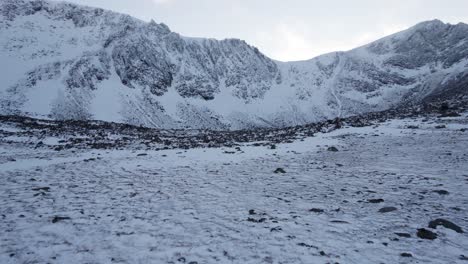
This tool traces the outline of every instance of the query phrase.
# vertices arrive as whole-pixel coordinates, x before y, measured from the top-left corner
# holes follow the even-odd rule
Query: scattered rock
[[[308,211],[310,212],[318,213],[322,213],[325,211],[322,209],[317,208],[313,208]]]
[[[279,174],[277,173],[282,173],[283,174],[287,172],[282,168],[278,168],[273,172],[275,173]]]
[[[68,217],[55,216],[52,220],[52,223],[56,223],[60,221],[66,220],[70,220],[72,218]]]
[[[405,257],[413,257],[411,253],[401,253],[400,256]]]
[[[36,187],[31,189],[34,191],[43,191],[48,192],[50,191],[50,187]]]
[[[437,193],[441,195],[447,195],[450,193],[448,191],[444,190],[434,190],[433,192]]]
[[[149,154],[145,153],[141,153],[136,156],[138,157],[146,156]]]
[[[455,232],[460,233],[464,233],[461,227],[445,219],[435,219],[437,220],[430,221],[428,227],[436,230],[437,226],[442,226],[448,229],[454,230]]]
[[[368,202],[371,203],[380,203],[384,202],[384,199],[369,199]]]
[[[329,222],[333,223],[344,224],[349,224],[349,222],[341,220],[333,220]]]
[[[117,232],[116,235],[119,236],[129,236],[135,234],[135,232]]]
[[[254,209],[250,209],[249,211],[249,215],[255,215],[256,213]]]
[[[412,236],[408,233],[402,233],[396,232],[395,234],[400,237],[409,238]]]
[[[247,221],[257,223],[261,223],[266,221],[268,219],[264,218],[261,218],[257,220],[258,219],[250,218],[250,216],[247,220]]]
[[[56,151],[60,151],[64,150],[64,147],[62,146],[58,146],[53,149]]]
[[[333,152],[338,152],[339,151],[336,147],[332,146],[330,147],[326,150]]]
[[[446,125],[438,125],[434,127],[437,129],[442,129],[446,128]]]
[[[282,228],[280,227],[273,227],[275,228],[271,228],[270,231],[271,232],[278,232],[282,230]]]
[[[419,238],[424,239],[433,240],[437,238],[437,234],[433,232],[423,228],[419,229],[418,230],[417,235]]]
[[[445,112],[449,110],[450,108],[450,106],[448,102],[444,102],[440,104],[439,109],[441,112]]]
[[[318,249],[318,247],[311,245],[301,242],[302,243],[298,243],[297,245],[303,247],[311,248]]]
[[[439,116],[440,117],[460,117],[461,115],[456,112],[448,112],[446,113],[445,113]]]
[[[396,207],[384,207],[380,209],[379,212],[381,213],[385,213],[392,212],[398,210]]]

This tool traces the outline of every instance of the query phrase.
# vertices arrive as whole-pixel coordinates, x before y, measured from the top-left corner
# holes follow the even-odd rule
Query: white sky
[[[426,20],[438,19],[449,23],[468,22],[468,0],[328,0],[139,0],[67,0],[75,3],[99,7],[125,13],[147,21],[151,19],[167,24],[172,30],[185,36],[215,38],[219,39],[230,38],[240,38],[257,47],[271,58],[284,61],[309,59],[315,56],[333,51],[346,50],[362,45],[387,35],[404,29]]]

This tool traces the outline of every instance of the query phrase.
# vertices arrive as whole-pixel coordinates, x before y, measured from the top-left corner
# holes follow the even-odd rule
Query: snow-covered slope
[[[467,93],[468,71],[468,24],[451,25],[436,21],[424,22],[404,31],[351,51],[327,54],[308,61],[294,62],[276,62],[243,41],[234,39],[221,40],[188,38],[172,32],[165,24],[147,23],[128,16],[100,9],[38,0],[3,0],[0,4],[0,114],[18,114],[59,119],[95,119],[162,128],[191,128],[234,129],[298,125],[324,119],[389,108],[399,104]]]

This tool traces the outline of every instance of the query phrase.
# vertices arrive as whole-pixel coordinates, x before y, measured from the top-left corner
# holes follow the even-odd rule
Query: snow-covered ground
[[[119,150],[36,150],[16,144],[0,143],[0,263],[465,263],[468,258],[468,133],[468,120],[466,115],[460,118],[449,118],[434,120],[410,119],[389,121],[374,127],[346,128],[287,144],[278,144],[275,149],[250,143],[241,146],[240,151],[233,148],[145,151]],[[463,228],[464,234],[442,227],[428,228],[429,221],[439,218],[448,220]],[[439,236],[435,240],[420,239],[416,234],[421,227],[430,230]],[[392,207],[386,213],[378,211],[385,207]],[[328,151],[329,146],[335,146],[339,151]],[[278,168],[283,168],[285,173],[274,173]],[[446,127],[434,128],[444,122]],[[16,131],[10,126],[7,131]]]

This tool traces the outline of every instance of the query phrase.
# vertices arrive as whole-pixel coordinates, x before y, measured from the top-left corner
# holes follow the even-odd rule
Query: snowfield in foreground
[[[457,118],[393,120],[373,127],[345,128],[286,144],[278,144],[275,149],[246,143],[240,149],[230,148],[148,151],[114,150],[35,150],[20,143],[25,139],[17,138],[17,145],[0,140],[0,263],[468,263],[468,119],[466,115]]]

